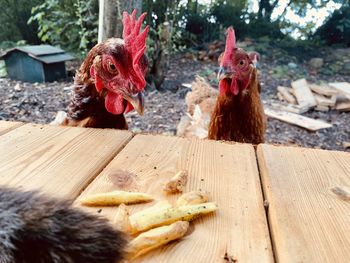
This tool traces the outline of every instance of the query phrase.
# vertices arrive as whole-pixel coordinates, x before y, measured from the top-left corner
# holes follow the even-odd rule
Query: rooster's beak
[[[142,92],[140,92],[136,94],[125,95],[123,96],[125,100],[127,100],[134,108],[138,114],[142,116],[144,113],[144,96]]]
[[[217,76],[217,79],[220,81],[227,78],[232,78],[233,72],[229,72],[228,70],[221,66],[219,69]]]

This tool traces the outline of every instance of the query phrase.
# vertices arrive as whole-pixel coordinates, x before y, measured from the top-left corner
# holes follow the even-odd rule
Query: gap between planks
[[[261,170],[258,159],[258,155],[257,150],[259,145],[261,145],[263,144],[258,144],[258,145],[254,145],[254,150],[256,163],[259,176],[261,191],[265,215],[265,219],[266,219],[269,236],[271,248],[271,250],[273,258],[273,262],[278,262],[277,259],[276,249],[274,240],[273,239],[271,222],[270,222],[268,214],[269,204],[268,200],[267,200],[265,191],[264,190],[263,180]]]
[[[80,189],[86,187],[91,181],[90,177],[95,178],[104,168],[127,144],[133,136],[133,133],[114,130],[104,131],[101,129],[92,129],[69,127],[57,127],[50,125],[26,124],[5,134],[0,142],[7,149],[11,149],[9,155],[3,155],[0,162],[4,162],[4,166],[1,166],[0,182],[4,184],[31,189],[40,187],[48,193],[65,197],[71,199],[75,199],[81,191]],[[93,153],[91,157],[91,161],[84,159],[84,154],[88,151],[92,151],[97,148],[99,153]],[[53,179],[54,183],[60,186],[55,188],[51,186],[48,180],[40,180],[44,175]],[[97,147],[92,147],[94,140],[88,139],[91,137],[99,140]],[[11,141],[16,140],[16,147],[11,147]],[[71,187],[62,188],[64,184],[72,184]],[[119,138],[114,138],[119,132],[121,137]],[[68,183],[63,180],[69,180],[73,179]],[[23,151],[19,151],[18,148],[23,148]],[[88,145],[83,145],[86,138],[88,140],[84,143]],[[11,177],[6,176],[12,174]]]
[[[88,187],[81,196],[99,192],[111,191],[117,186],[126,191],[139,191],[151,193],[156,199],[161,200],[165,198],[172,202],[176,200],[176,196],[166,196],[161,192],[157,191],[160,185],[173,175],[178,169],[188,169],[192,176],[186,188],[193,190],[200,188],[210,192],[213,199],[222,205],[226,202],[226,206],[219,210],[218,215],[205,217],[196,222],[195,227],[199,229],[185,238],[182,242],[165,247],[163,253],[155,252],[141,259],[142,262],[155,262],[165,258],[172,257],[174,252],[178,256],[185,257],[180,252],[191,244],[191,249],[198,250],[198,244],[203,242],[200,236],[213,230],[205,225],[211,224],[218,228],[219,232],[227,228],[217,222],[226,224],[233,215],[232,220],[237,221],[229,230],[236,234],[226,240],[226,249],[224,249],[225,237],[221,238],[218,244],[213,241],[219,249],[215,252],[211,252],[206,256],[213,257],[219,254],[223,256],[227,251],[233,256],[241,257],[250,250],[250,254],[259,254],[260,262],[274,262],[274,256],[272,255],[270,235],[267,225],[266,215],[263,206],[261,183],[259,177],[255,151],[252,146],[237,144],[237,148],[230,148],[231,143],[216,142],[205,140],[192,140],[170,136],[146,135],[142,134],[134,137],[127,145]],[[112,221],[117,207],[85,208],[86,210],[103,215]],[[119,171],[125,171],[136,176],[129,180],[120,180],[128,177],[112,177]],[[246,186],[258,194],[253,197],[240,198],[247,191]],[[223,197],[223,191],[231,192],[230,199],[233,205],[227,205],[227,198]],[[224,180],[234,175],[235,179],[229,180],[228,184],[233,188],[221,187]],[[143,207],[152,204],[130,206],[131,211],[139,210]],[[222,167],[220,163],[226,162],[231,159],[227,168],[223,170],[214,167]],[[214,147],[212,152],[207,150],[212,147],[217,143],[223,143],[222,147]],[[212,176],[221,175],[222,180],[216,181]],[[218,163],[212,167],[215,162],[216,158],[205,158],[218,156]],[[238,242],[237,235],[243,239]],[[80,206],[77,197],[76,206]],[[249,255],[251,261],[255,255]],[[198,156],[198,151],[204,152]],[[245,160],[245,154],[250,158]],[[246,238],[251,234],[252,239]],[[181,250],[174,249],[175,245]],[[242,154],[235,154],[243,150]],[[266,248],[262,247],[266,241]],[[164,175],[158,178],[159,173]],[[162,144],[157,138],[163,140]],[[151,141],[155,141],[155,147]],[[147,143],[142,146],[141,142]],[[248,218],[247,222],[242,219]],[[129,154],[134,152],[135,156]]]
[[[348,262],[348,254],[345,246],[349,241],[346,234],[346,215],[342,213],[346,204],[331,193],[329,188],[339,185],[347,185],[348,174],[346,172],[349,168],[346,161],[347,157],[343,152],[318,150],[299,147],[287,147],[261,144],[257,150],[257,156],[264,195],[268,197],[271,203],[267,215],[267,220],[269,227],[272,246],[276,261],[287,262],[309,262],[317,258],[323,262]],[[283,162],[278,162],[278,158],[287,159],[286,165],[296,167],[300,164],[299,168],[285,169]],[[299,160],[290,157],[297,152]],[[304,198],[303,195],[317,198]],[[323,163],[321,158],[329,160]],[[314,179],[319,179],[316,185]],[[317,219],[312,225],[313,218]],[[306,211],[305,207],[312,207]],[[334,213],[328,211],[333,208]],[[318,161],[323,165],[317,165]],[[282,194],[287,190],[288,194]],[[303,168],[308,165],[308,169]]]
[[[86,189],[96,178],[99,174],[103,173],[102,172],[111,162],[127,145],[135,136],[136,134],[132,132],[130,132],[131,134],[130,138],[123,143],[119,149],[115,154],[111,154],[108,160],[103,167],[102,165],[101,168],[97,170],[96,171],[93,176],[81,189],[78,193],[72,200],[74,200],[75,201]]]

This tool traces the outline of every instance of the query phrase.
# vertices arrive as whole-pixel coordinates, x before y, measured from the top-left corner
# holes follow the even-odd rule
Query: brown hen
[[[148,31],[148,25],[144,30],[140,32],[145,13],[136,20],[136,11],[134,10],[131,16],[125,12],[123,14],[123,39],[113,38],[98,44],[90,51],[75,76],[73,92],[67,114],[59,113],[52,124],[58,124],[70,126],[75,126],[99,128],[108,128],[127,129],[128,127],[124,114],[134,109],[142,116],[144,108],[144,101],[142,93],[146,85],[145,76],[148,64],[147,59],[144,53],[146,48],[146,39]]]
[[[229,27],[226,42],[225,51],[219,58],[220,67],[218,75],[219,85],[219,91],[215,103],[212,96],[201,100],[196,98],[201,97],[202,93],[214,93],[210,85],[206,84],[206,91],[201,93],[196,87],[198,80],[194,82],[192,87],[193,91],[187,95],[187,102],[193,102],[197,105],[188,105],[189,110],[194,108],[193,113],[189,112],[187,116],[183,117],[179,124],[177,134],[181,136],[207,138],[215,140],[222,140],[258,144],[264,142],[264,137],[266,129],[266,119],[260,97],[260,85],[258,81],[257,70],[255,66],[259,58],[259,54],[255,52],[248,54],[242,49],[236,47],[235,37],[233,28]],[[210,121],[207,120],[210,115]]]

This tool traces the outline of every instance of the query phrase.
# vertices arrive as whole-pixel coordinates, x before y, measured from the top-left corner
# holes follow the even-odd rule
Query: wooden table
[[[190,175],[186,191],[202,189],[209,192],[212,200],[217,202],[219,209],[216,213],[195,220],[191,225],[191,229],[181,242],[176,242],[148,254],[134,262],[236,262],[328,262],[350,262],[350,153],[290,147],[275,146],[263,144],[258,146],[256,152],[252,145],[188,139],[168,136],[135,134],[125,131],[47,126],[0,121],[0,184],[21,187],[25,189],[39,189],[53,196],[75,199],[84,195],[118,189],[147,192],[159,200],[164,199],[174,202],[178,196],[165,196],[161,190],[162,185],[180,169],[188,170]],[[113,217],[118,208],[103,208],[101,213],[109,218]],[[132,206],[132,211],[140,210],[152,204]],[[89,208],[95,213],[98,209]]]

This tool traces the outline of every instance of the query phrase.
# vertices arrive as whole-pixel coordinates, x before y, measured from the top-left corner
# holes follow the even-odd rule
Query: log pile
[[[305,79],[300,79],[291,83],[291,87],[277,86],[277,97],[283,103],[272,103],[272,108],[266,108],[265,112],[268,117],[274,118],[313,131],[320,129],[328,128],[332,127],[332,124],[319,120],[312,119],[301,115],[311,110],[321,111],[326,112],[330,110],[335,110],[343,112],[350,112],[350,83],[344,82],[335,82],[324,85],[309,84]]]
[[[280,100],[288,103],[286,107],[290,108],[289,112],[290,111],[296,113],[304,113],[312,109],[319,111],[327,111],[331,110],[346,111],[350,111],[350,83],[344,82],[340,82],[328,83],[328,85],[321,85],[311,84],[307,83],[305,79],[300,79],[292,82],[291,87],[287,87],[279,86],[277,89],[277,96]]]

